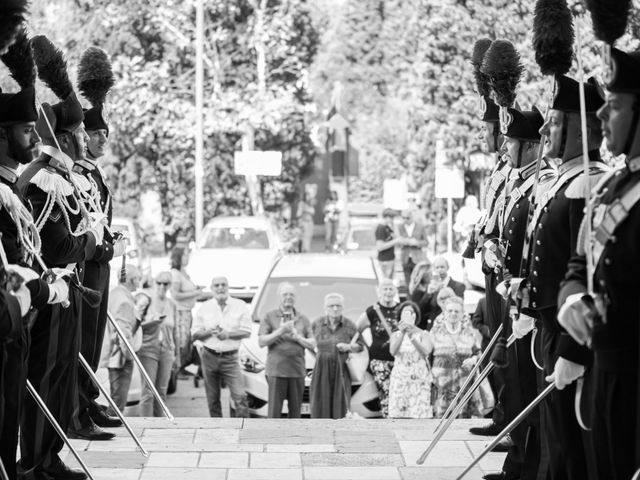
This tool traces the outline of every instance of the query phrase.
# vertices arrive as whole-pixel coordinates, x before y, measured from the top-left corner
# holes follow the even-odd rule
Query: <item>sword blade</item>
[[[511,422],[505,427],[483,451],[479,456],[475,458],[472,462],[457,478],[457,480],[461,480],[473,467],[479,463],[482,458],[494,448],[501,440],[521,423],[541,401],[553,391],[556,387],[555,382],[549,385]]]
[[[90,480],[94,480],[92,475],[87,466],[77,451],[73,446],[63,430],[38,393],[29,380],[27,379],[26,385],[28,391],[56,432],[72,453],[85,473],[86,473]]]
[[[107,312],[107,317],[109,321],[125,346],[129,351],[132,356],[134,363],[136,363],[143,378],[149,387],[162,409],[165,415],[169,421],[174,421],[174,417],[169,410],[165,403],[160,396],[153,382],[144,368],[139,358],[130,343],[125,336],[121,328],[113,318],[109,312]]]
[[[79,352],[79,359],[80,363],[88,375],[108,402],[111,407],[116,413],[119,418],[140,450],[144,457],[148,457],[148,453],[141,443],[140,441],[113,400],[103,387],[83,355]]]

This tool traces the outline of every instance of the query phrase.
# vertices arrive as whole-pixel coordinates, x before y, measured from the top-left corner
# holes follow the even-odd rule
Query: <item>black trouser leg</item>
[[[78,292],[72,289],[69,298],[70,304],[68,308],[63,308],[59,305],[47,305],[40,311],[31,331],[31,347],[29,357],[28,377],[64,431],[68,430],[73,414],[73,404],[77,394],[77,380],[78,354],[80,347],[80,320],[81,300]],[[30,395],[26,395],[21,418],[21,464],[24,469],[30,471],[48,467],[57,461],[63,442],[43,414]]]
[[[594,375],[594,389],[592,415],[592,439],[594,448],[597,476],[598,480],[626,480],[632,477],[637,467],[634,463],[638,397],[637,388],[638,374],[632,370],[614,372],[601,370],[596,363]]]
[[[106,326],[107,317],[110,269],[108,264],[101,264],[89,261],[85,265],[84,286],[103,293],[100,305],[94,308],[84,303],[82,307],[82,321],[81,326],[82,332],[81,353],[94,371],[98,368]],[[91,425],[90,413],[95,412],[98,408],[94,401],[99,397],[99,390],[82,366],[78,366],[78,412],[73,421],[73,428],[78,430]]]
[[[19,423],[21,407],[24,398],[26,383],[27,363],[29,347],[29,332],[25,329],[21,338],[7,344],[6,353],[4,386],[2,391],[4,399],[4,421],[0,429],[0,456],[7,472],[10,480],[16,479],[16,458],[18,439]]]

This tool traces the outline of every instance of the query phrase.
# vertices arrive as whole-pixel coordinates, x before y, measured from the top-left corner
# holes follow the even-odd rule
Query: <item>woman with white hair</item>
[[[394,364],[394,358],[389,349],[391,333],[397,329],[396,311],[397,303],[397,288],[391,279],[383,279],[378,286],[378,300],[375,304],[368,307],[358,320],[357,329],[362,333],[369,329],[371,344],[366,339],[369,350],[369,366],[378,390],[382,416],[387,417],[388,412],[389,390],[390,375]]]
[[[474,329],[464,311],[463,301],[459,296],[447,297],[443,304],[443,313],[435,322],[431,331],[431,337],[433,344],[433,362],[432,373],[436,391],[434,402],[434,415],[437,419],[442,416],[466,379],[478,358],[478,354],[480,350],[480,336],[478,331]],[[478,417],[482,415],[482,399],[477,389],[461,413],[463,418]]]
[[[316,364],[314,368],[310,391],[311,418],[329,418],[338,419],[344,417],[350,408],[351,386],[351,380],[346,363],[349,352],[360,352],[363,348],[363,341],[354,323],[350,320],[342,316],[344,304],[344,297],[337,293],[328,293],[324,299],[325,315],[315,320],[312,325],[312,330],[317,346]]]

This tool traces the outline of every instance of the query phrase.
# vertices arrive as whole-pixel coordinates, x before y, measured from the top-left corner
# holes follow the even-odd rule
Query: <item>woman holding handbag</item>
[[[364,334],[369,350],[369,367],[377,387],[383,419],[388,416],[389,393],[390,376],[394,363],[394,359],[389,350],[389,342],[393,331],[397,329],[396,310],[398,304],[397,299],[397,288],[391,279],[383,279],[378,286],[378,302],[367,308],[358,321],[357,325],[358,331]],[[370,333],[365,333],[367,329]]]
[[[431,399],[431,373],[428,358],[433,348],[429,333],[417,327],[416,324],[420,317],[419,306],[410,300],[401,304],[397,309],[398,330],[391,335],[390,346],[390,352],[395,358],[394,368],[391,373],[389,393],[389,418],[433,418],[433,413]]]

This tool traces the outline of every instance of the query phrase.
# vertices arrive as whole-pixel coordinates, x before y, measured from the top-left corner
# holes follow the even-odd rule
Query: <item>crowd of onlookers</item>
[[[311,418],[341,418],[349,413],[352,382],[359,383],[364,372],[355,372],[357,363],[350,358],[366,349],[369,358],[367,367],[378,389],[382,416],[396,418],[430,418],[442,415],[478,360],[481,348],[488,340],[480,303],[472,319],[465,313],[463,300],[465,285],[450,278],[448,261],[442,256],[430,262],[422,252],[422,233],[418,225],[412,226],[410,215],[403,215],[400,246],[403,266],[408,288],[408,299],[400,304],[397,287],[392,279],[384,277],[378,288],[378,299],[357,318],[349,319],[342,315],[345,299],[338,291],[324,297],[324,315],[312,321],[296,308],[295,286],[285,282],[278,287],[280,306],[260,319],[258,343],[268,349],[265,370],[268,386],[268,416],[279,418],[286,400],[289,418],[300,417],[306,378],[305,351],[312,352],[316,359],[309,394]],[[222,416],[220,397],[222,386],[229,388],[236,416],[249,416],[238,353],[241,341],[250,336],[252,324],[248,304],[230,296],[226,277],[213,278],[210,293],[193,284],[185,270],[188,256],[184,248],[176,247],[171,254],[171,270],[159,273],[151,290],[138,290],[140,271],[127,264],[121,283],[111,292],[109,308],[134,347],[161,397],[165,398],[172,371],[197,362],[204,382],[210,416]],[[109,373],[112,396],[119,408],[125,407],[133,366],[132,358],[113,331],[111,337]],[[485,384],[474,395],[463,411],[463,416],[483,416],[494,406],[491,389]],[[142,416],[159,416],[162,412],[149,387],[143,383],[139,410]],[[375,234],[383,248],[392,245],[382,231]],[[382,267],[387,276],[393,273],[393,267]],[[202,303],[192,318],[192,312],[197,301]]]

